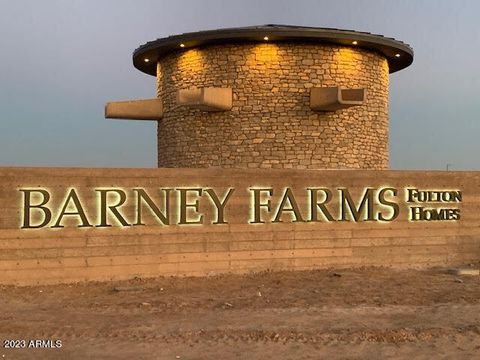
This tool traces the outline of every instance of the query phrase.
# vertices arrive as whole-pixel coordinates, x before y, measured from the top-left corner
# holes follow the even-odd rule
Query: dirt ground
[[[32,287],[0,287],[0,336],[3,345],[5,339],[28,340],[62,340],[62,348],[0,349],[1,358],[12,359],[310,359],[380,359],[399,358],[422,359],[480,359],[480,280],[478,276],[453,276],[442,270],[397,270],[368,268],[364,269],[330,270],[294,272],[272,272],[244,275],[228,275],[205,278],[173,278],[139,279],[118,282]]]

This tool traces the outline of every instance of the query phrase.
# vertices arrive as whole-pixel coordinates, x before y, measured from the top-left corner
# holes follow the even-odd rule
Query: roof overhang
[[[268,36],[268,42],[303,42],[322,43],[361,48],[381,53],[388,61],[390,73],[396,72],[409,66],[413,61],[413,50],[409,45],[395,39],[369,33],[356,31],[325,28],[290,26],[282,25],[265,25],[248,27],[221,29],[180,34],[158,39],[147,43],[136,49],[133,54],[133,64],[139,71],[156,76],[156,62],[162,57],[170,53],[178,51],[184,51],[191,48],[214,44],[237,43],[265,43]]]

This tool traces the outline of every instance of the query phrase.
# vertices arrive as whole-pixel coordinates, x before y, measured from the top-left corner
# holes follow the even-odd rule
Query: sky
[[[270,24],[328,27],[370,32],[396,38],[411,45],[415,53],[413,65],[390,76],[390,169],[446,169],[447,165],[453,170],[480,170],[480,66],[480,28],[478,24],[480,5],[478,0],[447,1],[439,0],[241,0],[232,1],[226,0],[29,0],[0,0],[0,166],[156,167],[156,122],[104,120],[104,105],[107,101],[155,97],[155,78],[137,71],[132,64],[132,50],[148,41],[179,33],[220,28]]]

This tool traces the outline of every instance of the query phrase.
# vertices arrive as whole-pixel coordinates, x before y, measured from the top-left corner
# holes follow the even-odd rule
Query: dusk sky
[[[192,31],[266,24],[283,24],[348,29],[370,32],[396,38],[411,45],[415,53],[413,65],[390,76],[390,169],[445,169],[449,163],[452,170],[480,170],[480,31],[479,26],[480,2],[476,0],[448,1],[435,0],[411,1],[378,0],[242,1],[188,1],[50,0],[0,0],[0,166],[67,166],[156,167],[156,122],[104,120],[104,103],[115,100],[155,97],[155,78],[137,71],[132,64],[132,51],[140,45],[160,37]]]

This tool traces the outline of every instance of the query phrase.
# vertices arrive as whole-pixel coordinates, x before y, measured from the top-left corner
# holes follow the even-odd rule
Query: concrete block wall
[[[480,172],[377,171],[347,170],[169,169],[0,168],[0,283],[24,285],[64,283],[89,280],[104,280],[165,275],[202,275],[270,270],[285,270],[369,266],[420,267],[466,263],[480,260]],[[293,192],[302,218],[308,218],[310,209],[306,188],[332,188],[335,197],[329,205],[332,215],[338,220],[339,201],[335,189],[346,188],[357,201],[366,188],[392,187],[400,190],[405,188],[462,190],[461,203],[440,205],[458,207],[461,212],[460,220],[438,221],[408,221],[408,211],[399,191],[399,216],[392,222],[367,221],[295,222],[288,211],[281,216],[282,223],[269,223],[273,214],[265,214],[265,224],[251,224],[252,214],[252,188],[272,188],[272,208],[277,208],[283,191],[288,187]],[[99,222],[97,189],[119,188],[126,193],[127,201],[118,209],[130,224],[135,222],[134,189],[145,189],[161,208],[161,189],[197,188],[214,189],[221,197],[228,188],[235,189],[225,208],[225,224],[215,224],[215,209],[205,192],[199,198],[199,213],[203,214],[203,225],[178,225],[180,214],[178,209],[179,193],[173,189],[169,208],[171,212],[170,225],[160,224],[151,211],[143,210],[145,226],[121,226],[111,218],[112,227],[77,227],[79,220],[77,216],[65,216],[62,228],[21,229],[23,196],[20,189],[47,189],[52,197],[46,206],[51,207],[54,219],[57,215],[69,189],[75,190],[90,222],[94,225]],[[190,207],[188,216],[195,220],[194,209]],[[32,199],[37,205],[40,199]]]

